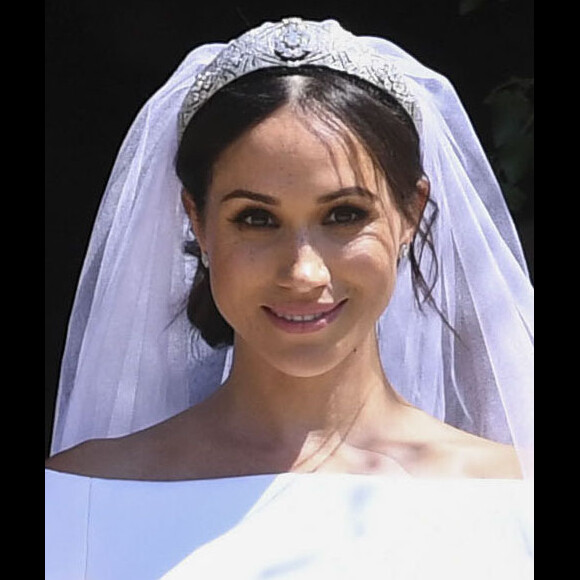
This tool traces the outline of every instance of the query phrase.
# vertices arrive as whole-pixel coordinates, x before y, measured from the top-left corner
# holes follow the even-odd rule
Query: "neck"
[[[373,334],[338,365],[328,371],[316,376],[306,377],[291,376],[278,370],[242,344],[237,343],[231,376],[216,396],[215,402],[219,407],[219,414],[228,431],[246,446],[259,448],[263,451],[275,453],[279,451],[294,454],[298,463],[316,455],[327,455],[345,442],[358,446],[383,434],[392,416],[401,408],[403,401],[392,389],[385,378]]]

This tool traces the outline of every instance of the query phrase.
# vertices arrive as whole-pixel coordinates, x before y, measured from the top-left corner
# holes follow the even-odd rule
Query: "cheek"
[[[360,297],[357,301],[357,309],[362,309],[361,318],[365,324],[376,320],[386,308],[393,294],[397,276],[397,263],[398,251],[397,234],[390,228],[385,227],[376,229],[356,238],[346,245],[342,253],[342,270],[346,275],[353,290],[354,295]]]
[[[264,262],[257,251],[250,246],[231,241],[224,237],[219,244],[208,243],[208,250],[211,256],[210,277],[210,283],[213,297],[218,309],[227,321],[231,324],[233,319],[244,315],[248,312],[249,298],[255,294],[260,282],[264,280]]]
[[[366,271],[369,276],[381,278],[382,277],[391,278],[396,271],[397,256],[398,252],[397,237],[391,229],[382,227],[363,232],[343,245],[340,251],[342,262],[347,265],[360,271]]]

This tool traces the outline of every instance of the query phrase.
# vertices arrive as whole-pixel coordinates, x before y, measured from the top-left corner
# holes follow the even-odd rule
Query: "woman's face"
[[[384,180],[357,142],[357,169],[341,141],[327,134],[323,142],[311,128],[318,127],[314,118],[301,116],[288,107],[284,107],[238,139],[221,154],[214,167],[204,216],[198,220],[193,207],[188,208],[201,246],[209,255],[211,288],[217,307],[235,331],[235,349],[249,349],[286,374],[305,377],[313,376],[329,371],[374,336],[374,325],[390,299],[395,284],[397,257],[401,243],[411,241],[413,230],[396,209]]]

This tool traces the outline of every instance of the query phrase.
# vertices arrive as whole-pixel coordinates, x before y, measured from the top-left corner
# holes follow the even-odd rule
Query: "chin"
[[[356,341],[339,340],[332,343],[317,344],[287,345],[276,350],[273,349],[271,343],[258,351],[262,359],[271,367],[283,374],[291,377],[308,379],[324,375],[340,367],[349,361],[354,353],[361,347],[364,340]]]
[[[289,377],[308,379],[322,376],[354,361],[353,355],[375,352],[376,348],[375,328],[377,315],[374,309],[370,312],[347,313],[343,320],[336,320],[328,327],[312,333],[294,334],[272,327],[270,320],[259,317],[255,320],[247,321],[238,327],[242,332],[235,334],[234,351],[241,359],[246,359],[252,367],[257,364],[256,370],[261,364]]]

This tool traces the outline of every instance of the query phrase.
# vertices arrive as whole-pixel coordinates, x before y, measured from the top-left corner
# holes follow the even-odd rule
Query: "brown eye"
[[[347,225],[358,222],[367,217],[368,212],[360,208],[353,206],[341,206],[333,209],[329,214],[325,221],[328,224]]]
[[[277,224],[272,214],[264,209],[253,208],[244,210],[235,217],[233,222],[241,226],[253,228],[269,228],[276,227]]]

